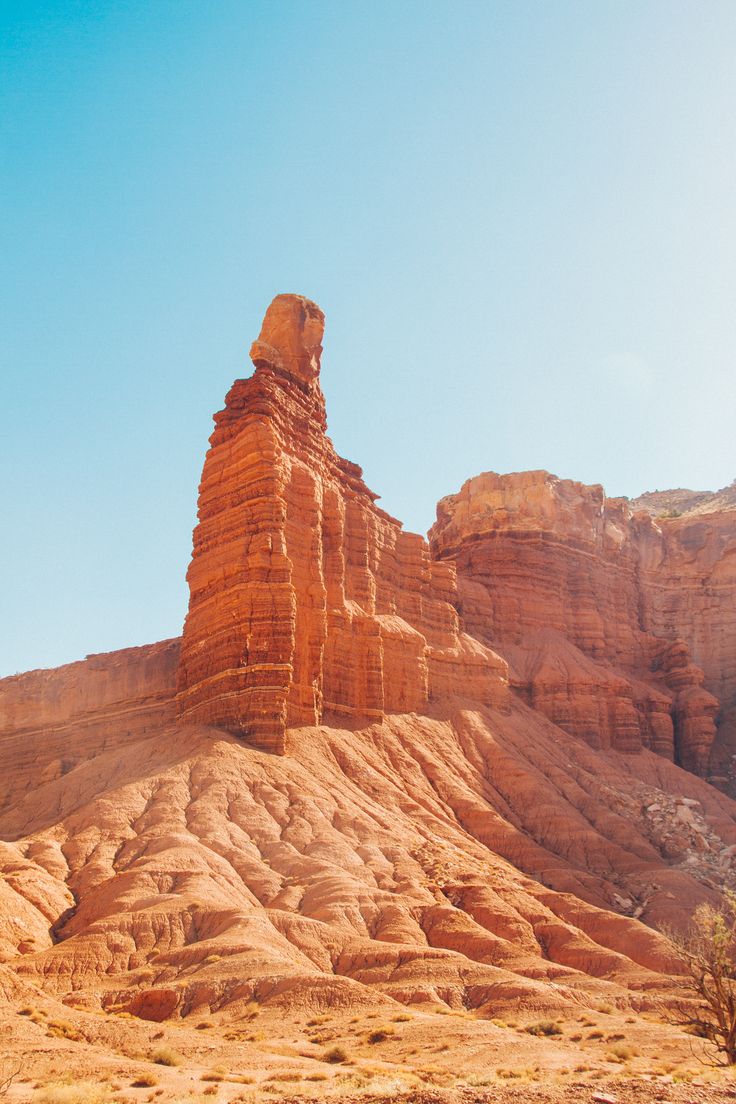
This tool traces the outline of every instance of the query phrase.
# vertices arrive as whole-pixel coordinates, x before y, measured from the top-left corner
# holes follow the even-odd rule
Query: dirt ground
[[[6,1010],[0,1017],[3,1045],[1,1072],[8,1076],[18,1069],[4,1097],[8,1104],[174,1104],[254,1104],[271,1100],[411,1101],[415,1104],[448,1104],[582,1101],[606,1104],[606,1100],[679,1104],[736,1101],[736,1073],[703,1065],[700,1042],[648,1015],[636,1017],[609,1009],[554,1021],[539,1021],[528,1015],[493,1022],[464,1013],[418,1010],[289,1015],[255,1005],[237,1024],[214,1016],[161,1023],[142,1021],[129,1016],[72,1012],[50,1004],[46,1007]]]

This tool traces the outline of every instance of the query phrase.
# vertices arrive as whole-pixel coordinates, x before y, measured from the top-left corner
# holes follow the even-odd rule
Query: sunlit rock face
[[[180,719],[226,728],[263,750],[283,752],[286,728],[318,724],[323,718],[378,719],[389,713],[424,713],[430,705],[459,693],[486,704],[505,693],[507,667],[492,651],[459,631],[454,565],[431,560],[428,545],[379,508],[358,466],[339,457],[326,433],[325,402],[318,380],[324,315],[310,299],[282,294],[268,308],[258,340],[251,347],[254,375],[233,385],[212,435],[200,485],[199,518],[189,572],[190,604],[183,636],[178,701]]]
[[[593,746],[631,752],[645,746],[678,762],[687,769],[725,784],[734,747],[733,701],[736,690],[736,511],[655,519],[645,510],[633,510],[626,499],[607,499],[602,488],[559,479],[543,470],[505,475],[489,472],[467,481],[458,493],[441,500],[430,536],[433,556],[457,566],[463,628],[509,660],[513,683],[535,708]]]

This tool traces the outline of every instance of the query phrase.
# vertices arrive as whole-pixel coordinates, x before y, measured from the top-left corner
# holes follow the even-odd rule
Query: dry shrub
[[[184,1060],[182,1055],[171,1047],[157,1047],[151,1054],[150,1060],[156,1064],[173,1067],[181,1065]]]
[[[140,1075],[131,1083],[131,1087],[137,1088],[150,1087],[155,1087],[158,1083],[158,1077],[152,1072],[150,1073],[144,1073]]]
[[[540,1037],[558,1036],[562,1034],[561,1028],[555,1023],[551,1021],[541,1021],[526,1026],[524,1030],[529,1034]]]
[[[367,1042],[371,1044],[377,1044],[385,1041],[394,1035],[394,1030],[388,1026],[384,1026],[375,1029],[368,1034],[367,1038]]]
[[[34,1096],[34,1104],[107,1104],[110,1100],[110,1089],[106,1086],[87,1081],[80,1081],[72,1084],[58,1083],[50,1083],[42,1087]]]
[[[339,1046],[333,1046],[323,1054],[323,1061],[333,1064],[339,1064],[347,1062],[349,1059],[349,1055],[343,1047]]]

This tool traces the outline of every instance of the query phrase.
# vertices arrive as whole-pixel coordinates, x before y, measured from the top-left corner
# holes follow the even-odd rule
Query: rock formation
[[[200,485],[199,518],[188,576],[191,596],[182,642],[178,705],[181,720],[213,725],[244,736],[254,747],[283,752],[287,728],[321,723],[324,718],[379,719],[389,713],[425,712],[430,702],[460,694],[488,704],[503,693],[506,665],[481,644],[459,632],[454,565],[431,560],[427,543],[376,506],[359,467],[339,457],[326,434],[326,413],[319,377],[323,316],[317,305],[301,297],[281,294],[272,302],[251,353],[256,370],[251,379],[236,381],[216,422]]]
[[[668,519],[685,515],[707,514],[736,509],[736,479],[728,485],[715,492],[689,490],[680,488],[661,491],[646,492],[631,501],[632,510],[644,509],[654,517]]]
[[[267,1093],[280,1075],[309,1081],[335,1074],[323,1043],[349,1041],[352,1070],[369,1073],[376,1024],[353,1025],[380,1012],[398,1026],[391,1078],[403,1076],[416,1054],[455,1032],[466,1061],[507,1061],[507,1052],[539,1045],[577,1071],[610,1069],[592,1050],[603,1030],[581,1037],[579,1022],[640,1031],[656,1058],[665,1044],[689,1055],[694,1040],[638,1016],[677,996],[677,960],[657,927],[686,924],[695,905],[736,884],[736,802],[696,775],[725,776],[731,753],[734,681],[734,510],[659,520],[593,488],[538,472],[480,476],[440,503],[429,546],[380,509],[356,466],[338,457],[328,437],[319,374],[323,316],[301,296],[278,296],[252,349],[255,373],[235,383],[216,422],[202,476],[184,637],[0,681],[0,1025],[8,1051],[41,1062],[64,1046],[64,1065],[106,1068],[113,1079],[161,1039],[184,1048],[199,1080],[203,1061],[234,1071],[244,1061]],[[539,1014],[570,1019],[560,1043],[528,1033]],[[174,1072],[158,1100],[179,1101],[196,1074]],[[317,1013],[333,1016],[328,1035],[309,1034]],[[517,1033],[496,1017],[507,1013],[523,1025]]]
[[[562,727],[596,746],[629,752],[646,746],[725,786],[727,762],[736,750],[732,714],[736,682],[736,512],[654,520],[647,511],[633,511],[627,499],[607,499],[601,486],[587,486],[539,471],[504,475],[489,472],[466,482],[458,494],[441,500],[430,536],[433,556],[457,565],[463,628],[509,660],[512,681],[534,706]]]
[[[100,740],[117,749],[160,730],[175,718],[174,697],[179,661],[179,639],[173,639],[151,645],[125,649],[112,653],[88,656],[86,660],[53,669],[33,671],[0,680],[0,727],[4,765],[0,775],[0,811],[22,793],[34,791],[35,787],[65,775],[85,759]]]

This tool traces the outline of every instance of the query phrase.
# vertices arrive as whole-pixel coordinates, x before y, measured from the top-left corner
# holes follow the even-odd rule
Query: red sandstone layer
[[[280,296],[271,304],[251,353],[256,369],[251,379],[236,381],[216,422],[200,485],[199,518],[189,572],[190,604],[183,635],[178,702],[180,719],[220,727],[241,735],[261,749],[283,752],[287,727],[319,724],[323,718],[378,719],[389,713],[426,712],[431,703],[462,695],[487,704],[504,695],[506,665],[482,645],[459,631],[454,566],[431,561],[427,543],[377,507],[358,466],[338,457],[326,433],[325,405],[318,378],[324,315],[314,303],[297,296]]]
[[[733,746],[732,704],[736,690],[736,515],[733,511],[657,522],[643,511],[632,512],[626,499],[606,499],[601,486],[590,487],[538,471],[505,475],[487,473],[466,482],[459,493],[442,500],[430,535],[433,555],[457,566],[463,628],[510,659],[513,678],[532,704],[557,723],[594,745],[629,751],[648,746],[700,774],[723,778]]]
[[[174,717],[174,700],[179,659],[179,639],[97,655],[54,669],[33,671],[0,680],[0,733],[4,764],[0,776],[0,810],[24,792],[67,773],[80,762],[108,747],[118,748],[162,729]]]

